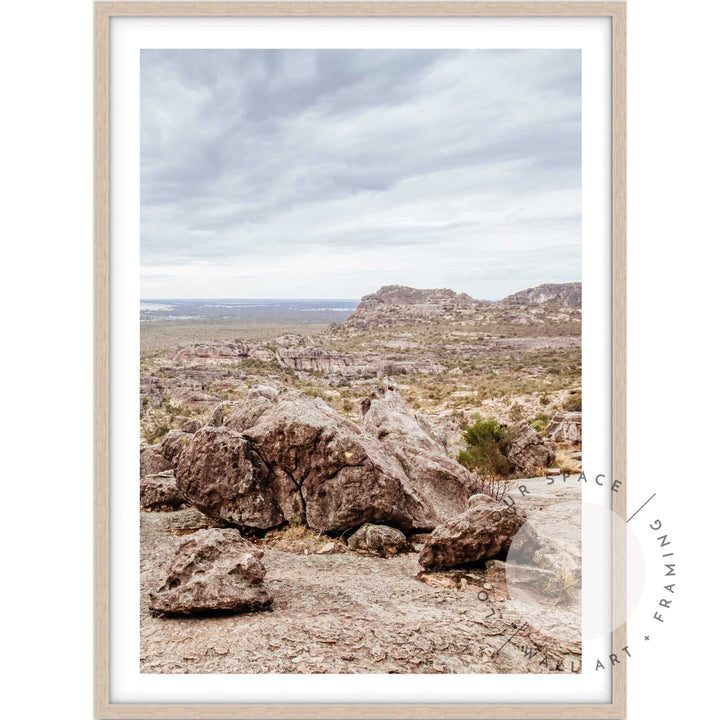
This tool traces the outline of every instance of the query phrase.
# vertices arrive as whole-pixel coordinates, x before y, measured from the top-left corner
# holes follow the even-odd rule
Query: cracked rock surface
[[[260,559],[264,553],[246,540],[234,529],[209,528],[197,530],[182,541],[174,552],[163,583],[155,590],[149,593],[150,606],[154,612],[170,615],[188,615],[219,612],[230,613],[248,612],[265,608],[272,604],[272,598],[263,583],[266,571]]]
[[[228,414],[221,426],[205,426],[195,433],[180,454],[175,474],[181,494],[204,513],[245,528],[265,530],[287,523],[304,524],[318,532],[338,534],[366,523],[385,524],[407,531],[428,530],[466,509],[467,499],[478,490],[479,480],[451,457],[420,416],[409,411],[395,390],[378,391],[366,401],[363,428],[336,412],[321,400],[293,390],[259,386]]]
[[[294,553],[264,547],[265,585],[275,600],[270,611],[203,617],[159,617],[151,612],[148,593],[163,583],[179,539],[215,523],[193,507],[173,512],[141,514],[140,663],[142,673],[571,673],[581,668],[581,616],[579,603],[562,603],[521,586],[508,592],[501,573],[484,570],[437,572],[420,579],[417,551],[384,559],[350,552],[335,554]],[[522,480],[531,492],[518,501],[541,536],[550,536],[560,549],[579,558],[580,514],[580,486],[576,481],[548,487],[544,479]]]

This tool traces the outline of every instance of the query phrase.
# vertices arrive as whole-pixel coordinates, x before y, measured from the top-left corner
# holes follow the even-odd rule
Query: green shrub
[[[170,424],[166,421],[159,421],[161,422],[156,422],[145,428],[144,433],[146,441],[150,444],[157,444],[171,429]]]
[[[531,427],[542,436],[545,436],[546,432],[546,429],[550,419],[549,415],[543,413],[535,417],[530,423]]]
[[[563,410],[570,412],[582,412],[582,392],[576,392],[578,393],[571,394],[563,404]]]
[[[508,430],[500,425],[497,420],[491,419],[483,420],[480,416],[476,416],[476,421],[463,432],[463,439],[466,445],[466,450],[461,451],[457,456],[457,460],[468,469],[483,475],[494,477],[507,477],[512,473],[512,467],[510,461],[504,452],[504,448],[509,440]]]

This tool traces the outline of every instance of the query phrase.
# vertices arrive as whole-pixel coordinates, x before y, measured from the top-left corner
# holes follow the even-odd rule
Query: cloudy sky
[[[438,50],[143,50],[141,56],[141,294],[143,298],[358,298],[386,284],[452,288],[485,299],[495,299],[536,284],[580,280],[581,51],[568,50],[472,51]]]

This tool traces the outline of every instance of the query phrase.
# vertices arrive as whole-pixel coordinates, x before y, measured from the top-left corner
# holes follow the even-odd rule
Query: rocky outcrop
[[[285,335],[270,341],[267,347],[247,342],[207,342],[183,346],[167,354],[167,361],[183,366],[182,375],[188,379],[198,379],[196,385],[189,397],[181,397],[174,388],[175,378],[168,378],[165,382],[174,399],[185,404],[206,402],[213,399],[202,392],[210,383],[217,384],[224,376],[222,365],[231,365],[241,359],[247,358],[299,372],[309,372],[349,379],[381,377],[388,375],[406,375],[439,373],[444,371],[444,366],[431,357],[415,356],[409,358],[401,354],[360,353],[352,354],[331,350],[318,346],[313,339],[292,335]],[[193,360],[208,362],[211,367],[203,372],[186,367],[185,363]],[[141,378],[141,392],[150,387],[148,378]],[[169,366],[161,371],[175,372]]]
[[[208,420],[207,423],[208,426],[217,427],[222,426],[225,412],[225,403],[218,403],[212,411]]]
[[[159,445],[153,446],[141,447],[140,454],[139,473],[141,478],[151,474],[156,474],[171,469],[171,463],[165,458]]]
[[[221,343],[213,342],[194,343],[190,345],[185,345],[175,349],[167,354],[167,359],[174,361],[198,358],[206,359],[229,360],[240,358],[247,358],[256,359],[267,363],[274,359],[274,353],[267,348],[244,340],[237,339],[233,341]]]
[[[551,465],[555,458],[555,450],[553,444],[544,440],[536,430],[530,426],[526,420],[522,420],[511,427],[509,431],[509,440],[505,451],[507,456],[516,472],[527,474],[532,474],[544,469]]]
[[[153,611],[167,615],[189,615],[203,613],[235,613],[252,611],[270,607],[272,599],[263,582],[266,571],[260,559],[263,553],[241,536],[237,530],[212,528],[197,531],[180,543],[170,564],[165,581],[156,591],[150,593],[150,604]]]
[[[184,499],[180,494],[172,470],[168,470],[154,475],[147,475],[140,480],[140,507],[148,511],[171,510],[179,508],[185,503]]]
[[[390,326],[410,321],[435,319],[447,316],[457,317],[474,313],[480,308],[487,304],[477,300],[464,293],[458,293],[449,289],[418,289],[405,286],[392,285],[382,287],[376,292],[363,297],[355,313],[345,321],[344,326],[360,329],[365,329],[376,326]]]
[[[282,484],[261,456],[240,433],[223,426],[218,427],[207,425],[196,433],[182,454],[176,472],[177,482],[181,495],[207,515],[245,527],[268,529],[300,516],[302,504],[296,488],[289,482]]]
[[[476,476],[448,456],[444,438],[434,430],[426,418],[421,414],[408,409],[400,393],[392,388],[377,388],[361,404],[362,425],[367,431],[380,440],[388,447],[399,461],[408,476],[417,480],[425,496],[441,517],[448,518],[462,511],[465,506],[458,503],[458,498],[464,500],[477,491],[478,485]]]
[[[468,510],[435,528],[420,552],[419,562],[426,569],[434,570],[464,566],[506,555],[512,545],[515,558],[532,557],[537,547],[537,537],[531,525],[526,524],[526,514],[516,507],[497,502],[486,496],[478,494],[470,498]],[[513,543],[514,537],[523,528],[523,537]]]
[[[380,440],[411,446],[418,449],[425,449],[443,454],[447,451],[442,434],[436,433],[429,421],[420,413],[409,410],[400,393],[394,386],[378,386],[361,403],[361,413],[363,428]]]
[[[582,282],[577,282],[570,283],[554,284],[550,283],[527,289],[504,298],[501,302],[506,305],[557,305],[580,308],[582,304]]]
[[[331,351],[318,347],[292,347],[288,348],[279,348],[276,354],[281,365],[296,370],[318,372],[328,374],[334,373],[347,374],[353,365],[352,358],[335,351]]]
[[[191,418],[184,422],[181,429],[184,433],[194,434],[198,430],[202,427],[202,423],[196,418]]]
[[[180,430],[171,430],[165,437],[161,445],[161,451],[164,458],[170,463],[171,469],[176,466],[181,452],[188,443],[191,435]]]
[[[287,389],[281,391],[269,386],[260,386],[230,412],[223,426],[201,428],[182,452],[176,472],[179,489],[186,499],[208,515],[246,527],[268,529],[286,523],[304,523],[316,531],[334,534],[368,523],[386,524],[405,530],[428,530],[465,509],[467,498],[479,489],[478,479],[444,453],[443,446],[430,429],[408,411],[397,392],[382,393],[365,403],[364,429],[339,414],[321,400]]]
[[[351,550],[368,552],[383,557],[388,557],[397,555],[409,549],[405,535],[395,528],[383,525],[377,525],[366,523],[348,538],[348,546]]]
[[[578,412],[559,412],[554,415],[547,427],[546,433],[548,438],[557,443],[572,445],[578,445],[582,443],[582,413]]]

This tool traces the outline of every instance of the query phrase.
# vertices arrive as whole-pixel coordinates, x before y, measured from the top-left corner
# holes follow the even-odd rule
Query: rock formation
[[[348,547],[355,551],[364,551],[384,557],[393,556],[405,551],[409,548],[405,535],[400,531],[392,527],[367,523],[361,527],[348,538]]]
[[[181,495],[206,514],[244,527],[267,529],[286,523],[304,523],[318,532],[337,533],[368,523],[387,524],[403,530],[428,530],[465,509],[468,497],[478,491],[479,479],[445,454],[444,447],[420,417],[410,414],[396,391],[379,392],[364,403],[364,429],[337,413],[319,398],[312,398],[297,391],[260,385],[229,413],[222,426],[201,428],[182,451],[176,472]]]
[[[180,543],[168,568],[166,580],[158,590],[150,593],[151,608],[157,613],[169,615],[188,615],[212,612],[236,613],[253,611],[269,607],[273,600],[263,583],[266,571],[260,559],[263,553],[241,536],[237,530],[212,528],[197,531]]]
[[[184,499],[180,494],[172,470],[167,470],[157,474],[144,476],[140,482],[140,503],[142,508],[149,511],[177,509],[185,503]]]
[[[140,452],[140,461],[139,474],[141,478],[151,474],[156,474],[171,469],[171,464],[164,456],[159,445],[151,446],[141,447]]]
[[[553,444],[544,440],[535,429],[531,427],[525,419],[510,427],[510,439],[507,445],[506,454],[516,471],[525,474],[531,474],[550,466],[555,458],[555,450]]]
[[[457,293],[448,289],[418,289],[405,286],[392,285],[382,287],[376,292],[363,297],[355,313],[345,321],[344,326],[363,329],[375,326],[389,326],[415,319],[426,320],[450,315],[459,316],[471,314],[487,304],[477,300],[464,293]]]
[[[457,567],[476,563],[498,557],[505,557],[512,543],[514,554],[518,559],[526,555],[531,558],[536,549],[536,534],[530,525],[525,523],[527,518],[524,512],[516,507],[497,502],[485,495],[479,494],[470,498],[468,510],[435,528],[420,552],[419,562],[424,568],[432,570]],[[522,527],[523,535],[522,540],[513,540]]]
[[[579,412],[559,412],[554,415],[547,427],[547,435],[553,442],[571,445],[579,445],[582,441],[582,414]]]
[[[572,283],[554,284],[548,283],[532,288],[526,289],[505,298],[500,302],[506,305],[560,305],[579,308],[582,304],[582,282],[573,282]]]
[[[171,430],[165,437],[161,445],[161,451],[163,456],[170,464],[173,469],[176,466],[182,449],[188,444],[191,434],[178,430]]]

